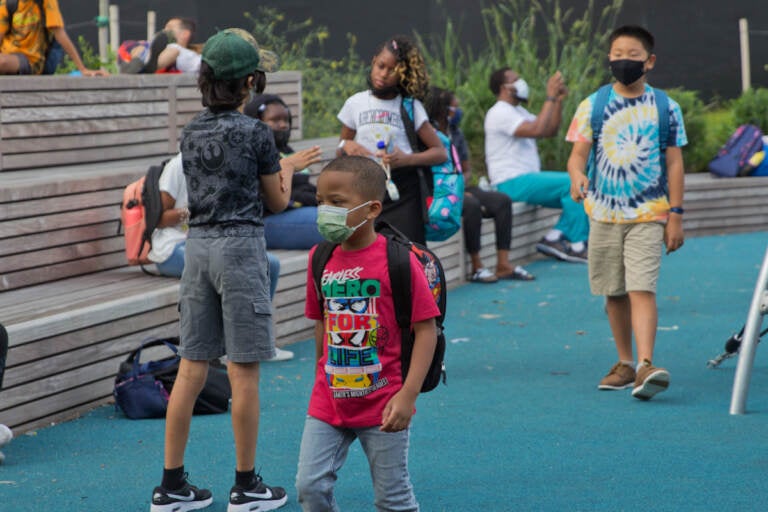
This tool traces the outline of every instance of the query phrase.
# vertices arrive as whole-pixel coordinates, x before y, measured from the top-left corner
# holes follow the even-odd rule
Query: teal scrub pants
[[[587,241],[589,232],[589,221],[584,211],[583,204],[575,202],[570,195],[570,180],[567,173],[554,171],[544,171],[522,175],[513,179],[505,181],[497,185],[497,190],[506,194],[514,201],[552,208],[562,209],[561,216],[554,228],[562,232],[568,241],[573,242]]]

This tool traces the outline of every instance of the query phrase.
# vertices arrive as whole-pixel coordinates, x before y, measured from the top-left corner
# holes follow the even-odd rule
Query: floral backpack
[[[444,163],[431,166],[432,182],[432,193],[426,197],[427,218],[425,222],[426,241],[445,241],[460,230],[465,185],[462,171],[457,151],[448,136],[440,131],[436,130],[437,135],[445,147],[449,157]],[[406,114],[402,116],[409,140],[414,151],[418,151],[418,140],[416,136],[413,118],[413,98],[407,97],[403,99],[401,110],[405,110]]]

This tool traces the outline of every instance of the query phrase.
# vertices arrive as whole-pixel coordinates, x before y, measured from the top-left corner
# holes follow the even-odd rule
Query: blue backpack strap
[[[667,94],[662,90],[653,88],[658,113],[659,129],[659,141],[660,159],[662,170],[666,174],[666,150],[668,146],[668,141],[670,133],[669,106],[669,99]]]
[[[592,109],[590,121],[590,125],[593,133],[593,149],[599,138],[602,128],[604,117],[604,112],[608,102],[612,88],[612,84],[605,84],[598,89]]]
[[[402,120],[410,146],[413,152],[419,152],[419,141],[414,122],[413,111],[413,97],[403,97],[401,101],[400,112]]]

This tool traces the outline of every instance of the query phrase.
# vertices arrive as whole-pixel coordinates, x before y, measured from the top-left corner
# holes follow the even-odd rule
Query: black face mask
[[[285,130],[273,130],[273,135],[276,147],[279,151],[286,152],[286,148],[290,137],[290,128]]]
[[[400,94],[400,89],[399,85],[395,85],[387,87],[381,88],[375,88],[369,76],[367,80],[370,89],[375,97],[382,99],[390,99]]]
[[[633,84],[645,74],[644,65],[644,61],[633,60],[629,59],[609,60],[609,66],[613,75],[618,81],[626,86]]]

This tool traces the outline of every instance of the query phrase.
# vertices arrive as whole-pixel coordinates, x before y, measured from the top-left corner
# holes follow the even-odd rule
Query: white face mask
[[[527,101],[529,97],[529,87],[526,81],[522,78],[518,78],[512,85],[516,88],[516,96],[519,100],[523,101]]]

